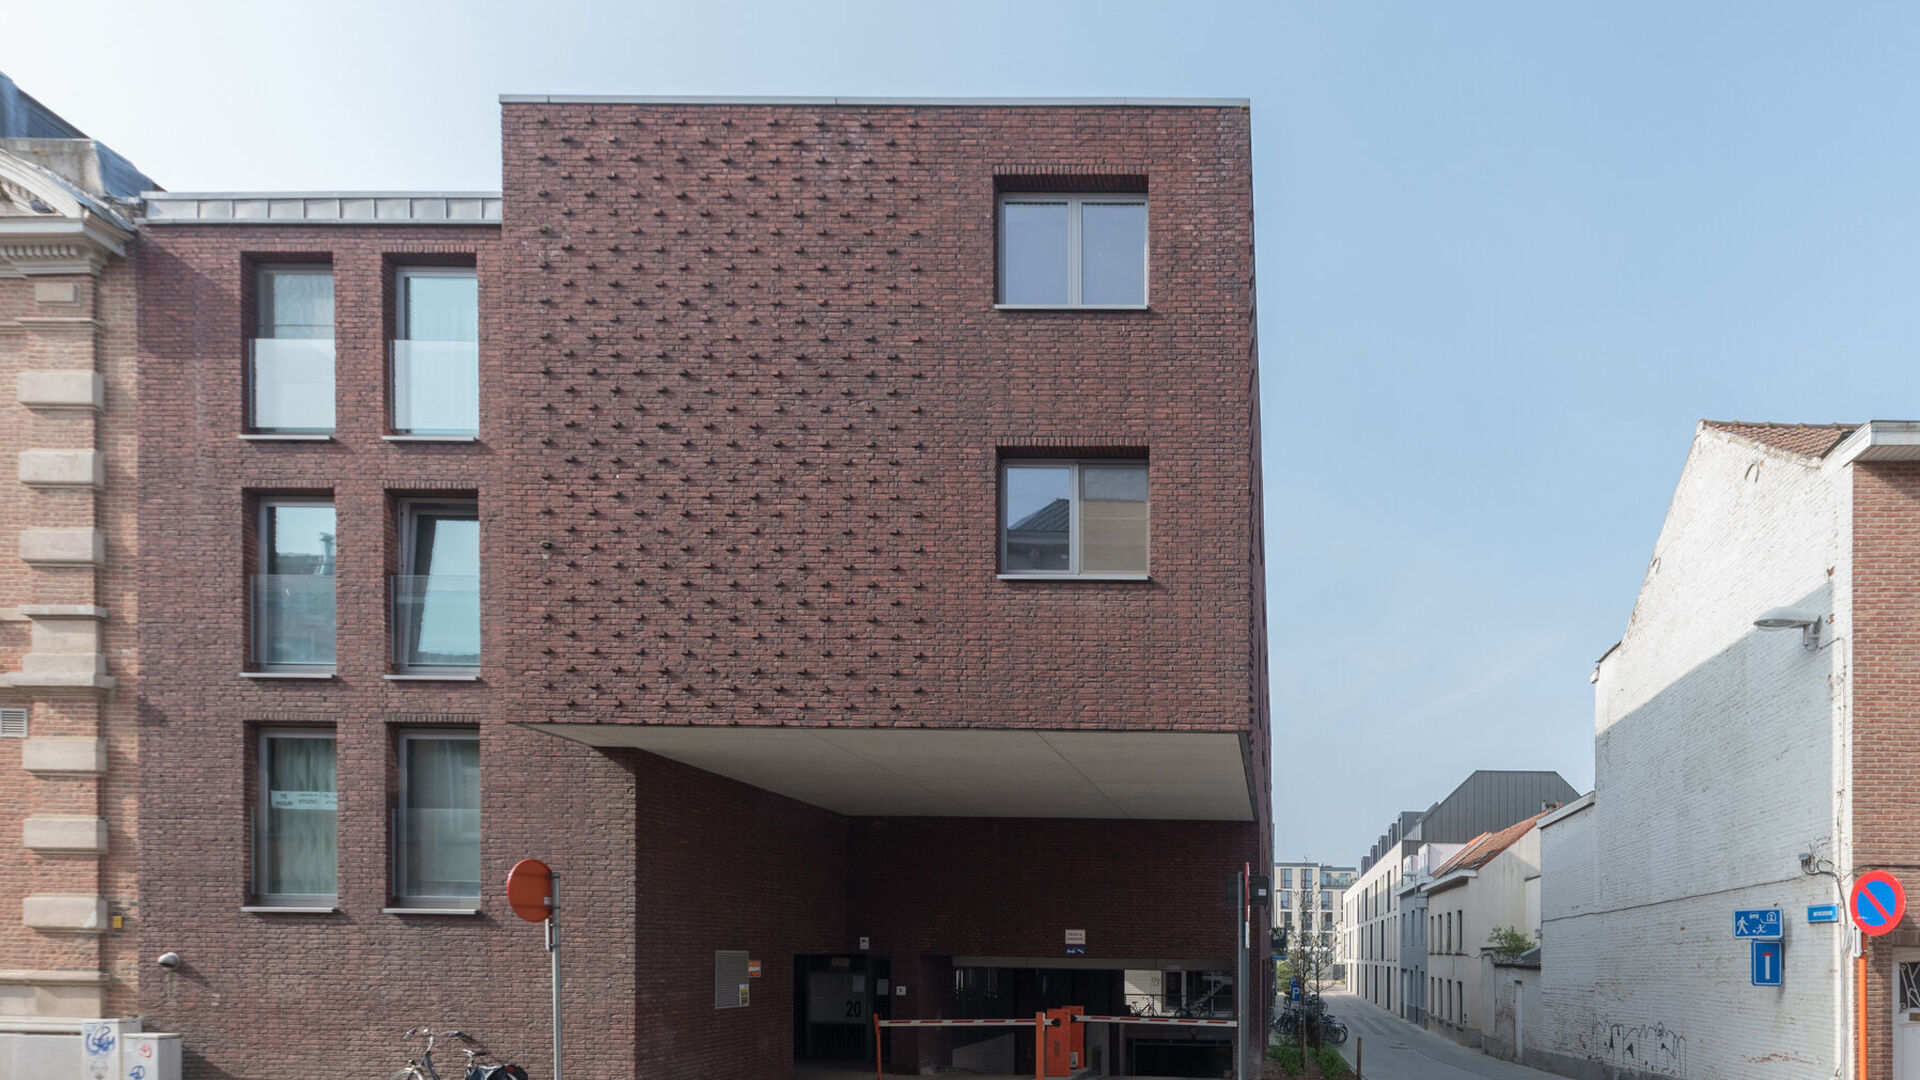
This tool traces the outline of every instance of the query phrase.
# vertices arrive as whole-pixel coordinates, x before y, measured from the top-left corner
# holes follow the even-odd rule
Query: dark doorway
[[[876,1012],[882,1020],[889,1016],[889,964],[885,958],[856,955],[804,955],[795,957],[794,1061],[803,1062],[873,1063],[875,1049],[873,1020]],[[882,1032],[883,1044],[890,1042],[890,1033]]]

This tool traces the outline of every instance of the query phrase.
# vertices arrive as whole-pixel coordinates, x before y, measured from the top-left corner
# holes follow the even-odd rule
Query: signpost
[[[1755,940],[1751,941],[1752,986],[1783,986],[1784,972],[1783,942],[1778,940]]]
[[[545,863],[534,859],[522,859],[511,868],[507,881],[507,899],[514,913],[527,922],[545,923],[545,942],[551,958],[552,986],[553,1080],[563,1080],[561,1022],[561,979],[557,917],[557,877]]]
[[[1739,910],[1734,911],[1734,938],[1777,939],[1783,936],[1783,925],[1782,912],[1776,908]]]
[[[1856,880],[1849,897],[1848,909],[1850,917],[1863,934],[1870,936],[1884,935],[1898,927],[1905,914],[1906,902],[1903,885],[1892,875],[1881,870],[1863,874]]]

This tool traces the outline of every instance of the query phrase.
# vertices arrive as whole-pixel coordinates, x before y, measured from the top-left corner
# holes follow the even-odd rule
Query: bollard
[[[1362,1066],[1363,1058],[1364,1038],[1356,1035],[1355,1080],[1363,1080]]]

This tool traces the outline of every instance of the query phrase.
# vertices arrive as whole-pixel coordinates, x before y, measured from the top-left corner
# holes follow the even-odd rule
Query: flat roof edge
[[[501,104],[636,104],[659,105],[794,105],[975,107],[982,106],[1045,107],[1115,107],[1250,108],[1249,98],[1061,97],[877,97],[743,96],[500,94]]]
[[[176,201],[222,199],[286,199],[299,198],[316,199],[341,198],[502,198],[502,191],[394,190],[278,191],[168,191],[142,191],[139,196],[142,200],[157,201]]]

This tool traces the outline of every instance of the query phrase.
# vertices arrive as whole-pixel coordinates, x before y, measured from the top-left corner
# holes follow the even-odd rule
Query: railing
[[[249,427],[257,432],[330,433],[335,429],[335,346],[332,338],[269,338],[252,340],[248,375],[250,416]]]
[[[474,435],[478,428],[478,342],[397,340],[392,343],[393,397],[393,431],[402,434],[439,435]]]
[[[254,664],[264,668],[333,666],[336,661],[336,617],[335,578],[332,574],[254,575],[251,585]]]
[[[397,890],[403,902],[417,904],[423,901],[472,901],[479,897],[480,849],[480,813],[479,809],[403,808],[398,809],[394,822]]]
[[[393,579],[393,635],[396,666],[402,670],[478,668],[479,660],[480,630],[479,581],[477,576],[431,574],[427,575],[396,575]]]

